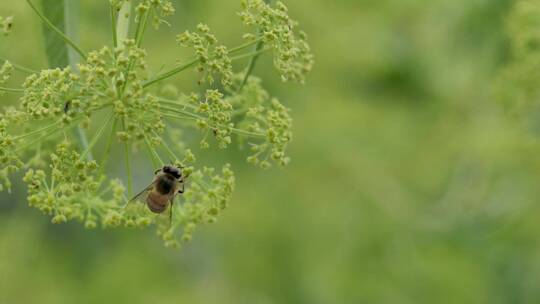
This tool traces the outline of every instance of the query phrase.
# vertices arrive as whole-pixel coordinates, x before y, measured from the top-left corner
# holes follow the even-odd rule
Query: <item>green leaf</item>
[[[75,16],[78,6],[78,0],[41,0],[43,15],[58,29],[69,37],[69,36],[73,37],[76,32],[76,20]],[[48,26],[43,23],[43,30],[46,52],[50,68],[65,67],[69,65],[73,65],[78,61],[78,57],[77,53],[73,51],[62,37]]]

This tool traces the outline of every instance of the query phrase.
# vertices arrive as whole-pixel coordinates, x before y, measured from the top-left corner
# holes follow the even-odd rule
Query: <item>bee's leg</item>
[[[161,172],[161,169],[156,169],[158,170],[155,170],[154,174],[156,175],[160,170]]]
[[[179,194],[183,194],[185,191],[185,184],[183,181],[181,187],[178,191]]]
[[[169,229],[171,228],[172,222],[173,208],[174,204],[174,200],[171,200],[170,204],[169,213]]]

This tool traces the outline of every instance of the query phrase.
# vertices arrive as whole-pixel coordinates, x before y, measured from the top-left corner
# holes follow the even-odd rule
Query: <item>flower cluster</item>
[[[103,108],[112,107],[115,119],[122,122],[125,130],[117,132],[118,138],[125,142],[131,139],[141,140],[146,139],[152,139],[163,131],[164,125],[159,114],[159,104],[156,98],[143,90],[142,83],[145,79],[143,73],[147,68],[145,60],[146,53],[135,45],[134,40],[125,40],[123,45],[114,50],[105,47],[98,51],[90,52],[86,62],[78,65],[79,74],[75,74],[70,67],[62,69],[44,70],[28,77],[23,85],[25,90],[20,102],[25,111],[35,119],[43,119],[56,117],[67,123],[83,118],[89,122],[92,114]]]
[[[145,73],[148,67],[145,60],[146,52],[137,46],[135,40],[129,39],[124,41],[122,45],[112,51],[106,46],[99,51],[91,52],[88,57],[87,62],[78,66],[83,77],[85,86],[106,86],[101,89],[106,93],[97,99],[102,101],[100,107],[112,106],[115,119],[123,123],[124,129],[116,134],[121,141],[138,140],[149,140],[156,141],[155,137],[163,131],[164,124],[159,113],[159,104],[156,98],[143,89],[143,83],[146,78]]]
[[[292,120],[289,114],[290,110],[281,104],[276,98],[272,98],[261,86],[261,80],[255,77],[250,77],[240,94],[235,95],[229,98],[229,102],[233,105],[243,105],[244,111],[239,112],[241,122],[238,124],[248,131],[257,134],[262,134],[264,141],[257,143],[251,143],[251,149],[254,154],[248,157],[248,162],[266,168],[271,166],[269,161],[272,160],[282,166],[286,165],[290,162],[290,158],[286,154],[286,149],[292,138]]]
[[[191,100],[197,104],[196,112],[205,116],[197,119],[197,125],[201,130],[206,130],[206,134],[211,130],[220,148],[223,149],[227,147],[232,141],[231,136],[234,125],[231,121],[232,111],[232,105],[227,100],[223,99],[223,94],[216,90],[208,90],[204,99],[199,102],[196,95],[193,95]],[[201,144],[202,148],[208,148],[209,144],[204,138]]]
[[[11,63],[9,61],[5,61],[0,68],[0,85],[1,85],[8,81],[11,76],[12,70],[13,72],[13,67]],[[0,91],[0,94],[4,93]]]
[[[13,18],[11,17],[4,17],[0,16],[0,35],[2,36],[6,36],[10,33],[13,26]]]
[[[298,22],[291,19],[288,14],[288,9],[283,3],[278,1],[274,7],[261,0],[242,0],[242,12],[240,12],[241,19],[246,26],[252,26],[258,29],[258,35],[248,34],[244,36],[249,39],[257,39],[259,35],[264,45],[270,48],[275,52],[274,61],[275,66],[280,73],[283,81],[293,81],[304,82],[306,74],[311,71],[314,63],[314,57],[307,42],[307,35],[301,31],[297,34],[294,32]]]
[[[216,174],[213,168],[205,168],[196,171],[189,175],[189,180],[187,189],[182,198],[182,203],[179,207],[175,207],[173,216],[179,220],[174,224],[169,226],[162,222],[158,231],[167,246],[176,247],[180,245],[179,239],[183,242],[189,242],[198,224],[205,223],[215,223],[219,214],[226,208],[234,190],[235,180],[234,174],[229,165],[225,165],[220,174]]]
[[[195,32],[185,32],[177,37],[179,44],[195,49],[196,58],[184,64],[150,76],[141,39],[149,19],[153,16],[155,24],[175,11],[168,0],[142,0],[130,3],[125,0],[110,0],[112,21],[116,21],[121,7],[126,4],[135,4],[135,17],[125,17],[138,23],[133,37],[116,41],[113,47],[106,46],[86,54],[81,51],[82,62],[75,68],[46,69],[29,75],[19,88],[0,87],[0,93],[21,94],[17,107],[5,109],[0,116],[0,189],[11,189],[10,175],[22,169],[26,170],[24,181],[28,187],[28,203],[51,217],[54,224],[72,220],[81,221],[87,228],[142,227],[154,225],[167,246],[177,247],[191,239],[197,225],[214,222],[231,200],[235,179],[230,165],[225,165],[220,172],[196,163],[196,157],[190,149],[194,136],[188,133],[194,129],[202,133],[201,148],[210,148],[212,139],[221,150],[230,147],[233,140],[250,145],[252,154],[247,161],[263,168],[270,167],[272,162],[283,166],[290,161],[285,151],[292,138],[292,120],[288,109],[264,90],[260,79],[250,75],[252,68],[240,74],[233,74],[233,61],[257,56],[271,49],[275,54],[276,67],[284,79],[302,81],[314,61],[304,38],[297,38],[293,32],[296,23],[289,19],[286,8],[280,3],[274,8],[258,1],[246,1],[241,15],[246,24],[257,26],[260,34],[250,42],[230,49],[221,45],[206,25],[200,24]],[[183,170],[185,193],[178,195],[165,213],[155,215],[145,206],[147,189],[134,201],[133,175],[147,174],[149,185],[154,177],[146,172],[137,172],[131,161],[133,153],[138,151],[142,145],[157,171],[165,165],[173,165]],[[205,93],[180,93],[167,79],[195,65],[204,75],[203,80],[208,86]],[[126,180],[121,180],[107,171],[107,160],[115,149],[123,154]],[[13,66],[7,62],[0,67],[0,86],[11,76]],[[161,89],[153,90],[151,86],[164,82]],[[216,85],[215,79],[219,79],[221,85]],[[256,46],[255,52],[249,49]]]
[[[147,21],[150,14],[152,14],[152,24],[155,29],[159,29],[159,27],[162,23],[169,24],[164,18],[170,16],[174,14],[175,10],[170,0],[140,0],[138,1],[132,1],[135,8],[136,17],[134,21],[143,26],[146,26]],[[111,7],[118,12],[119,12],[124,4],[128,4],[129,5],[132,0],[109,0]]]
[[[63,142],[57,146],[56,152],[50,155],[50,172],[39,170],[30,169],[25,175],[24,180],[28,186],[28,200],[29,204],[47,214],[53,215],[52,222],[57,223],[65,222],[72,219],[83,220],[85,219],[90,220],[94,217],[94,213],[100,208],[108,209],[112,207],[113,202],[103,201],[100,197],[96,196],[96,192],[100,188],[101,180],[97,175],[98,164],[94,161],[85,161],[69,142]]]
[[[234,175],[229,165],[223,167],[221,174],[215,174],[214,169],[206,168],[192,172],[186,169],[189,186],[181,200],[173,203],[173,221],[164,215],[153,215],[142,203],[134,201],[128,204],[125,195],[125,189],[120,181],[115,179],[110,181],[106,188],[104,183],[105,177],[98,174],[99,168],[97,162],[85,160],[83,156],[76,151],[74,146],[68,142],[61,142],[50,157],[50,171],[29,169],[23,179],[28,186],[28,201],[30,205],[51,216],[53,223],[61,223],[70,220],[83,221],[86,228],[96,228],[100,222],[104,228],[113,228],[121,226],[130,227],[145,227],[154,223],[158,224],[157,232],[165,241],[167,246],[178,246],[182,242],[188,242],[191,238],[197,224],[215,222],[219,213],[226,208],[232,194],[235,182]]]
[[[56,117],[63,118],[66,122],[69,121],[69,113],[75,113],[75,111],[67,111],[65,103],[69,103],[72,109],[82,106],[88,107],[87,112],[90,112],[91,106],[91,100],[95,100],[99,97],[97,93],[90,91],[91,85],[85,89],[80,86],[79,80],[79,76],[73,73],[69,67],[62,69],[43,70],[38,74],[31,74],[23,84],[24,93],[21,99],[21,105],[25,112],[35,119],[44,119]],[[81,103],[82,98],[88,102]]]
[[[4,114],[0,114],[0,191],[5,189],[10,191],[12,183],[9,178],[9,175],[18,171],[24,164],[20,159],[16,152],[17,148],[17,139],[9,133],[8,127],[12,125],[21,123],[24,119],[17,112],[12,109],[7,109]]]
[[[177,36],[177,40],[180,45],[184,47],[189,47],[195,50],[198,62],[197,70],[202,73],[204,73],[204,77],[201,79],[201,83],[206,81],[211,85],[214,81],[214,77],[217,75],[221,77],[221,83],[226,87],[231,85],[232,75],[232,62],[226,47],[222,45],[217,45],[218,41],[216,37],[210,32],[210,28],[204,24],[199,24],[197,27],[197,32],[193,32],[187,31]]]

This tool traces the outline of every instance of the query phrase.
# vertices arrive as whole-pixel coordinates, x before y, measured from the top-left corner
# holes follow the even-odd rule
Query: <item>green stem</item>
[[[231,128],[231,131],[236,134],[250,137],[259,138],[266,138],[266,135],[262,133],[258,133],[252,132],[249,131],[236,128]],[[183,117],[179,116],[169,113],[161,113],[162,116],[174,119],[184,120],[186,119],[190,119],[194,120],[199,119],[204,119],[204,117],[195,114],[187,113],[192,115],[192,117],[186,116]],[[224,126],[218,125],[215,127],[222,127]],[[179,113],[185,115],[187,115],[184,113]],[[173,110],[176,111],[178,110]]]
[[[199,58],[197,58],[184,64],[165,72],[146,82],[142,84],[144,88],[154,84],[171,77],[193,66],[199,62]],[[259,37],[258,39],[229,50],[229,54],[234,53],[254,45],[263,40]],[[236,59],[240,59],[254,55],[256,55],[259,53],[251,53],[253,54],[240,55],[242,56]]]
[[[66,35],[60,30],[46,17],[38,10],[30,0],[26,0],[26,1],[32,9],[49,28],[55,32],[69,45],[84,59],[86,60],[86,56],[84,52]]]
[[[139,47],[142,42],[142,37],[146,27],[146,22],[148,17],[149,11],[149,10],[144,13],[144,14],[142,18],[137,24],[136,32],[135,37],[137,47]],[[131,59],[126,73],[126,79],[123,84],[122,88],[120,91],[120,96],[123,96],[124,93],[128,82],[128,78],[133,68],[134,64],[134,59]]]
[[[171,158],[171,163],[175,163],[174,162],[179,160],[178,158],[172,150],[167,144],[157,133],[158,132],[153,131],[153,133],[155,136],[160,138],[160,141],[165,150],[169,155],[172,159]]]
[[[168,111],[171,111],[180,114],[192,117],[196,119],[204,119],[204,117],[199,115],[182,109],[178,109],[170,107],[165,106],[161,106],[161,109]]]
[[[256,54],[251,58],[249,63],[245,74],[241,84],[238,89],[237,92],[241,92],[243,88],[246,84],[249,78],[255,67],[257,61],[261,53],[258,53],[263,49],[264,43],[264,41],[260,40],[256,45],[254,51]]]
[[[23,72],[30,74],[35,74],[40,72],[29,68],[24,67],[9,60],[2,58],[0,58],[0,60],[4,61],[5,62],[9,62],[15,69],[20,71]]]
[[[86,133],[82,127],[78,126],[77,126],[76,130],[79,138],[80,143],[85,152],[87,150],[88,150],[89,147],[87,138]],[[90,162],[91,161],[93,160],[93,156],[91,152],[91,150],[88,154],[87,152],[87,158]]]
[[[267,136],[262,133],[256,133],[240,129],[234,128],[232,128],[231,131],[236,134],[238,135],[242,135],[250,137],[263,138],[267,138],[265,137]]]
[[[61,131],[65,131],[70,129],[80,122],[79,121],[83,118],[77,118],[79,119],[75,119],[69,124],[65,127],[54,129],[51,131],[30,142],[18,146],[18,148],[14,151],[17,152],[23,151],[26,149],[32,147],[50,137]]]
[[[236,52],[250,47],[254,45],[258,44],[258,43],[263,41],[263,38],[258,38],[254,40],[241,45],[236,47],[229,50],[229,55],[230,53],[234,53]]]
[[[114,137],[117,124],[118,120],[115,118],[109,135],[104,153],[102,158],[100,171],[100,175],[102,174],[105,166],[108,161],[112,144]]]
[[[185,64],[172,69],[162,74],[155,77],[155,78],[143,83],[143,87],[145,88],[151,85],[171,77],[178,73],[187,69],[193,66],[199,62],[199,59],[195,59]]]
[[[159,113],[164,117],[171,118],[181,120],[188,120],[195,121],[198,119],[196,118],[191,117],[187,116],[179,116],[174,114],[168,113]]]
[[[111,4],[110,5],[110,14],[112,31],[113,47],[116,49],[118,45],[117,23],[117,11],[115,7]]]
[[[247,82],[252,72],[253,71],[257,61],[260,54],[261,53],[254,55],[251,59],[248,65],[246,73],[240,86],[237,91],[237,92],[241,92],[243,88]],[[260,40],[256,45],[254,50],[256,54],[258,52],[264,47],[264,42],[261,37]],[[265,3],[268,4],[272,1],[270,0],[264,0]],[[261,33],[261,29],[259,29],[259,36]]]
[[[184,102],[179,100],[171,100],[163,98],[159,98],[158,100],[163,103],[168,105],[175,106],[180,106],[192,109],[193,110],[197,110],[197,107],[189,103]]]
[[[111,115],[103,125],[97,132],[94,136],[91,141],[87,146],[85,150],[81,155],[81,159],[85,158],[91,151],[91,150],[95,145],[98,141],[102,135],[104,131],[114,117],[114,114],[111,114]],[[90,157],[89,160],[91,160]]]
[[[263,49],[253,52],[244,54],[233,57],[231,57],[231,60],[234,61],[246,58],[252,57],[252,59],[254,58],[258,58],[261,54],[270,50],[269,48],[265,48],[267,49]],[[254,62],[253,65],[254,67]]]
[[[150,13],[150,9],[148,9],[144,14],[141,21],[140,19],[139,22],[137,29],[136,38],[136,43],[137,47],[140,47],[142,43],[142,39],[146,30],[148,17]],[[142,21],[142,26],[141,24]]]
[[[60,120],[49,125],[39,129],[13,138],[15,141],[19,140],[36,135],[43,132],[48,131],[48,130],[53,128],[56,127],[62,123]]]
[[[128,188],[128,196],[131,197],[133,196],[133,190],[132,171],[130,158],[129,147],[129,143],[126,141],[124,144],[124,153],[126,172],[127,176]],[[125,118],[122,122],[124,132],[126,132],[126,121]]]
[[[11,88],[1,87],[0,86],[0,91],[15,93],[19,93],[24,92],[24,89]]]
[[[154,167],[157,167],[155,168],[165,165],[159,156],[159,155],[151,144],[146,135],[145,134],[144,138],[146,145],[151,156],[151,157]]]

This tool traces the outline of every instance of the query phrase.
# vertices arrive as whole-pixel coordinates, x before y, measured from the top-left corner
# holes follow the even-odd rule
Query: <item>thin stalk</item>
[[[163,98],[159,98],[158,100],[163,103],[168,105],[175,106],[181,106],[195,110],[197,109],[197,107],[189,103],[184,102],[179,100],[171,100]]]
[[[165,106],[161,106],[161,109],[174,112],[180,114],[193,117],[193,118],[200,119],[204,119],[204,117],[181,109],[177,109]]]
[[[267,49],[263,49],[253,52],[240,55],[233,57],[231,57],[231,60],[234,61],[242,59],[251,57],[256,58],[258,58],[261,54],[270,50],[268,47]]]
[[[148,9],[144,14],[142,20],[139,20],[136,36],[136,43],[137,47],[140,47],[142,43],[142,39],[146,30],[148,17],[150,13],[150,9]]]
[[[88,150],[88,140],[86,134],[86,132],[79,126],[77,126],[77,132],[81,145],[84,150]],[[87,155],[87,159],[90,161],[94,160],[93,159],[92,153],[90,151]]]
[[[55,183],[55,174],[51,174],[51,187],[50,185],[51,191],[54,191]]]
[[[0,86],[0,91],[8,92],[13,93],[19,93],[24,92],[24,89],[11,88],[1,87]]]
[[[89,144],[88,144],[86,149],[85,150],[81,155],[81,159],[85,158],[89,154],[91,150],[95,145],[101,137],[104,131],[109,124],[112,119],[114,118],[114,114],[111,114],[111,115],[103,125],[96,133]]]
[[[141,25],[141,20],[139,20],[139,22],[134,21],[136,22],[135,34],[134,39],[137,44],[140,35]],[[135,16],[135,20],[137,19]]]
[[[192,117],[186,116],[178,116],[173,114],[167,113],[160,113],[161,116],[171,118],[182,120],[190,120],[194,121],[197,119]]]
[[[164,165],[164,163],[159,156],[159,155],[151,144],[146,135],[144,137],[145,142],[152,159],[153,164],[156,168]]]
[[[258,133],[252,132],[249,131],[236,128],[232,128],[231,131],[236,134],[250,137],[259,138],[266,138],[266,135],[262,133]],[[170,118],[182,120],[186,119],[190,119],[195,120],[204,118],[200,116],[196,117],[183,117],[179,116],[169,113],[162,113],[162,116]],[[220,125],[219,125],[216,127],[224,127]],[[196,116],[196,113],[192,115]],[[184,113],[179,113],[182,114]]]
[[[115,118],[109,135],[104,153],[102,158],[100,171],[100,175],[102,174],[106,164],[108,161],[110,152],[112,145],[118,120]]]
[[[110,5],[110,15],[111,21],[112,33],[113,47],[116,49],[118,45],[118,41],[117,24],[117,11],[113,5],[111,3]]]
[[[70,46],[84,59],[86,60],[86,56],[84,52],[65,34],[59,29],[46,17],[38,10],[30,0],[26,0],[26,1],[32,9],[39,17],[49,28],[55,32]]]
[[[237,91],[237,92],[241,92],[243,88],[246,84],[250,76],[254,69],[258,59],[261,53],[257,53],[259,52],[263,49],[264,45],[264,40],[260,40],[256,45],[254,49],[255,55],[251,58],[249,63],[247,67],[247,69],[241,84],[240,85]]]
[[[199,59],[194,59],[194,60],[165,72],[162,74],[155,77],[155,78],[143,83],[143,87],[145,88],[151,85],[171,77],[177,74],[178,73],[183,71],[193,66],[199,62]]]
[[[66,128],[62,128],[54,129],[52,131],[45,134],[32,141],[19,146],[15,151],[15,152],[19,152],[24,150],[37,144],[54,135],[60,131],[64,131],[70,129],[74,126],[79,123],[82,118],[80,118],[73,120]]]
[[[235,128],[232,128],[231,131],[236,134],[238,135],[242,135],[250,137],[262,138],[266,138],[266,135],[262,133],[257,133],[244,130]]]
[[[146,82],[142,84],[144,88],[154,84],[171,77],[193,66],[199,62],[199,58],[197,58],[184,64],[165,72]],[[229,54],[234,53],[254,45],[263,39],[258,37],[258,39],[234,48],[229,50]],[[236,59],[240,59],[254,55],[257,55],[257,53],[253,53],[248,55],[244,55]]]
[[[158,136],[157,132],[153,131],[154,135],[159,137],[162,145],[162,147],[164,147],[166,152],[167,152],[172,159],[173,162],[179,160],[179,159],[172,150],[162,138]]]
[[[128,197],[132,197],[133,193],[133,189],[132,172],[130,157],[129,150],[129,143],[125,141],[124,146],[124,155],[126,171],[127,176],[128,188]],[[122,122],[124,132],[125,130],[126,132],[126,122],[125,118]]]
[[[15,69],[25,73],[32,74],[39,73],[39,71],[34,70],[15,63],[9,60],[2,58],[0,58],[0,60],[4,61],[5,62],[9,62]]]
[[[49,125],[34,131],[18,136],[12,139],[16,141],[19,140],[36,135],[40,133],[44,132],[61,124],[62,123],[60,120]]]
[[[263,38],[258,38],[254,40],[241,45],[236,47],[229,50],[229,53],[234,53],[241,50],[245,49],[257,44],[262,41],[263,41]]]
[[[139,47],[142,42],[142,37],[146,27],[146,22],[149,14],[149,10],[144,13],[142,20],[140,20],[137,24],[136,32],[135,37],[137,47]],[[126,74],[128,75],[130,74],[132,69],[133,69],[134,61],[135,60],[131,59]],[[127,78],[126,80],[123,84],[122,88],[120,92],[120,96],[123,96],[124,93],[128,82]]]

